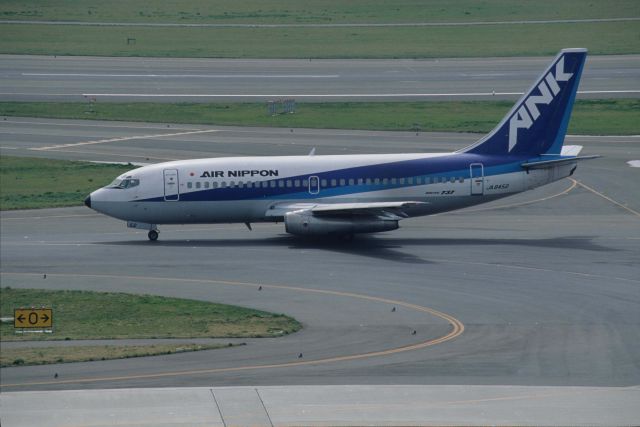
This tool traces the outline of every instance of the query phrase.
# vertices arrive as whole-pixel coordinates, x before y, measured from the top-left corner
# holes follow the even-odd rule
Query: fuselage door
[[[165,201],[179,201],[179,190],[178,171],[175,169],[168,169],[163,171],[164,177],[164,197]]]
[[[483,164],[479,163],[470,164],[471,195],[483,195],[484,191],[484,181]]]
[[[316,176],[310,176],[309,179],[309,193],[315,195],[319,193],[320,189],[320,181],[318,177]]]

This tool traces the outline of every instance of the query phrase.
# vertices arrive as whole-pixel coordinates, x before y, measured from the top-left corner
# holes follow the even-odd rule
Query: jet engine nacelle
[[[291,234],[298,235],[344,235],[360,233],[369,233],[396,230],[399,226],[397,220],[386,220],[367,218],[353,218],[349,219],[333,217],[322,217],[314,216],[310,211],[294,211],[286,214],[284,219],[286,231]]]

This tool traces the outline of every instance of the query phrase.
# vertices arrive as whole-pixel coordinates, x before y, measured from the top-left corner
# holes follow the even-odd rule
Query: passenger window
[[[270,180],[269,185],[271,188],[275,188],[276,186],[276,181],[271,181]]]
[[[278,182],[278,187],[280,188],[284,188],[284,181],[280,180]]]
[[[218,188],[218,184],[217,182],[213,182],[212,184],[212,188]]]
[[[405,178],[403,177],[399,179],[399,183],[402,185],[406,184],[405,183]]]
[[[221,184],[221,188],[226,188],[227,186],[226,181],[222,181]]]
[[[299,186],[300,188],[300,180],[294,180],[294,187],[298,188]]]
[[[303,187],[307,188],[309,184],[309,181],[306,179],[304,179],[303,182]]]
[[[392,185],[396,185],[397,183],[397,178],[391,178],[391,183]]]
[[[353,186],[355,182],[355,180],[353,179],[349,179],[349,180],[348,182],[350,186]]]
[[[336,179],[331,179],[331,186],[335,187],[337,184],[337,183]]]
[[[379,178],[375,178],[374,180],[374,184],[377,185],[381,184],[380,183],[380,179]]]
[[[321,186],[323,187],[327,187],[327,181],[326,179],[322,179],[321,182]]]
[[[422,177],[416,177],[416,184],[420,185],[421,183],[422,185]]]
[[[287,180],[285,181],[285,185],[287,188],[291,188],[292,186],[292,182],[291,180]]]
[[[413,177],[408,177],[407,179],[407,183],[411,185],[413,184]]]
[[[366,184],[369,185],[373,184],[372,183],[372,180],[369,178],[366,179]]]
[[[190,189],[194,186],[193,185],[192,182],[188,182],[187,184],[187,188]]]
[[[207,180],[205,183],[204,181],[204,188],[207,189],[209,188],[210,184]]]
[[[388,185],[389,180],[388,178],[384,178],[382,181],[383,186],[384,185]]]

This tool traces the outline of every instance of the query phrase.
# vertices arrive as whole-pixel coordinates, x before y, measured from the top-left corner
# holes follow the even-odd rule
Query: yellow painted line
[[[520,270],[529,271],[536,271],[548,273],[574,275],[593,279],[614,280],[625,281],[635,283],[640,283],[640,280],[621,277],[599,275],[595,274],[564,270],[558,270],[536,267],[521,266],[495,263],[478,262],[468,261],[460,261],[448,259],[434,259],[431,260],[442,263],[446,263],[464,265],[474,265],[488,267]]]
[[[542,400],[564,396],[577,396],[586,393],[586,391],[574,386],[572,390],[565,390],[542,392],[518,395],[511,395],[472,399],[465,399],[436,402],[430,400],[418,401],[414,403],[424,407],[437,408],[450,406],[480,404],[490,402],[496,402],[526,400]],[[384,408],[391,410],[405,407],[406,403],[378,403],[374,404],[359,404],[357,408],[365,410],[369,408],[374,409]],[[332,405],[332,410],[339,411],[352,411],[353,407],[348,403],[343,405]],[[610,392],[605,388],[600,390],[596,390],[597,393]],[[499,391],[496,393],[514,393],[510,390],[505,391]],[[636,387],[625,387],[632,390]],[[589,394],[595,391],[589,390]]]
[[[573,183],[568,188],[558,193],[545,197],[533,200],[505,205],[503,205],[492,207],[479,208],[473,209],[469,209],[454,213],[461,213],[476,212],[494,210],[508,208],[523,206],[548,200],[567,194],[575,188],[579,183],[575,179],[571,178],[566,178]]]
[[[448,322],[452,328],[450,332],[440,337],[416,343],[394,348],[358,354],[331,357],[304,361],[288,362],[269,364],[181,371],[122,376],[85,378],[67,380],[34,382],[17,384],[0,384],[0,387],[14,387],[40,385],[82,383],[182,376],[255,370],[284,368],[340,362],[390,355],[403,352],[421,349],[440,344],[458,337],[464,332],[465,326],[461,321],[446,313],[426,307],[401,301],[347,292],[279,285],[259,284],[254,283],[203,279],[191,279],[156,277],[80,274],[48,274],[49,277],[71,277],[93,279],[113,279],[138,281],[142,280],[149,281],[181,282],[249,287],[257,288],[259,285],[266,289],[274,289],[303,292],[360,299],[403,307],[432,315]],[[2,272],[1,275],[36,276],[40,277],[40,273],[24,273]]]
[[[596,195],[612,203],[617,206],[626,210],[632,214],[636,216],[640,217],[640,212],[633,209],[616,201],[600,192],[592,188],[581,182],[576,181],[578,185],[582,187]]]
[[[144,135],[124,137],[90,141],[56,145],[33,148],[29,148],[29,150],[40,151],[62,149],[80,146],[101,144],[113,142],[117,142],[133,140],[147,139],[151,139],[165,137],[181,136],[186,135],[208,133],[217,132],[217,130],[201,130],[164,134]]]

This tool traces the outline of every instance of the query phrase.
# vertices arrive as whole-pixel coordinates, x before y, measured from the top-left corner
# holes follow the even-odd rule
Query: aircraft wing
[[[311,212],[314,216],[331,217],[340,217],[361,215],[362,216],[375,217],[380,219],[399,220],[409,217],[403,209],[423,205],[427,203],[414,201],[400,201],[398,202],[365,202],[343,203],[295,203],[274,205],[266,212],[266,216],[273,216],[284,217],[287,212],[306,211]]]

